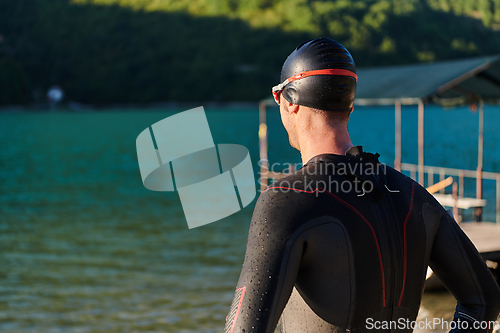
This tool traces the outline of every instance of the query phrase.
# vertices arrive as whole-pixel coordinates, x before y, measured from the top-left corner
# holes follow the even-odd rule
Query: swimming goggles
[[[297,74],[287,79],[281,83],[277,85],[272,88],[272,93],[275,100],[278,105],[280,104],[280,96],[285,86],[292,82],[309,76],[318,75],[328,75],[347,76],[352,77],[356,79],[358,78],[356,74],[348,70],[342,69],[323,69],[321,70],[317,70],[305,71]]]

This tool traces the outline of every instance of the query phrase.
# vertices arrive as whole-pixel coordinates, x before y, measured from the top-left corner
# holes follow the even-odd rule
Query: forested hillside
[[[302,41],[319,36],[328,36],[341,42],[351,51],[359,67],[434,61],[500,53],[500,0],[340,0],[336,1],[274,0],[6,0],[0,2],[0,104],[32,103],[42,101],[48,88],[56,83],[66,91],[67,100],[96,104],[117,103],[147,103],[167,101],[253,101],[269,96],[271,86],[278,83],[281,66],[287,55]]]

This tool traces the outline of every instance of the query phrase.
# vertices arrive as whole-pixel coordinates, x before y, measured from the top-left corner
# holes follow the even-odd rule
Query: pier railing
[[[434,185],[434,175],[439,175],[439,181],[443,181],[447,176],[458,177],[458,182],[453,182],[454,194],[452,200],[455,202],[454,207],[454,215],[458,216],[457,210],[458,202],[466,202],[471,207],[475,207],[474,214],[476,221],[482,221],[482,207],[486,204],[482,197],[483,188],[482,183],[483,179],[496,181],[496,221],[498,226],[500,226],[500,173],[486,172],[482,172],[483,120],[483,107],[484,103],[480,101],[480,106],[479,111],[480,115],[478,152],[478,170],[469,170],[430,166],[425,166],[423,156],[423,104],[421,100],[417,100],[419,107],[419,123],[421,128],[419,130],[419,165],[405,163],[401,163],[401,130],[400,126],[401,118],[401,104],[410,104],[416,102],[413,100],[401,100],[396,102],[396,156],[394,165],[397,170],[402,171],[409,171],[412,179],[417,180],[417,171],[420,185],[425,186],[425,174],[427,174],[427,187]],[[274,105],[273,99],[263,100],[259,105],[259,114],[260,124],[258,134],[259,138],[261,169],[261,174],[260,183],[262,192],[267,187],[269,179],[278,179],[286,175],[279,172],[272,172],[268,171],[268,146],[266,114],[266,109],[268,105]],[[464,198],[464,178],[472,178],[476,180],[476,198]],[[444,194],[444,188],[441,193]]]
[[[427,187],[428,187],[434,184],[434,179],[435,175],[439,175],[439,181],[443,181],[448,176],[456,177],[458,180],[457,194],[458,198],[464,198],[465,191],[464,180],[466,178],[472,178],[476,180],[476,185],[478,182],[478,172],[475,170],[469,170],[431,166],[424,166],[423,170],[427,177],[427,184],[420,184]],[[483,171],[481,174],[481,179],[492,180],[496,181],[496,220],[497,224],[500,224],[500,173],[488,172]],[[415,180],[417,179],[418,165],[406,163],[401,163],[401,171],[406,171],[410,172],[410,177]],[[439,192],[444,193],[444,188]],[[482,209],[481,207],[477,207],[474,209]],[[483,198],[474,198],[478,200]]]

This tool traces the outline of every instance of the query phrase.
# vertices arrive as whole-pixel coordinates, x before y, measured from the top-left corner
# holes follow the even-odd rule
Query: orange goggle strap
[[[314,70],[302,72],[295,75],[287,79],[280,84],[272,88],[273,93],[279,92],[288,84],[294,81],[311,76],[318,75],[329,75],[346,76],[353,77],[357,82],[357,75],[349,70],[341,69],[325,69],[321,70]]]

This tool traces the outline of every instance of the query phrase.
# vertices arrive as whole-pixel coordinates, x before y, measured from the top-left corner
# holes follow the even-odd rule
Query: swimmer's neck
[[[320,123],[309,127],[305,127],[298,131],[298,138],[299,150],[301,154],[302,162],[304,165],[313,157],[323,154],[328,154],[345,155],[345,153],[349,148],[353,147],[348,131],[347,126],[331,126],[324,123]]]

